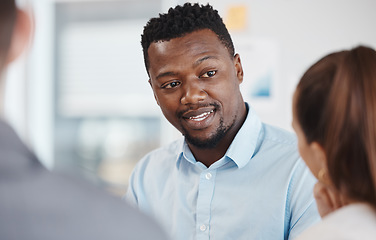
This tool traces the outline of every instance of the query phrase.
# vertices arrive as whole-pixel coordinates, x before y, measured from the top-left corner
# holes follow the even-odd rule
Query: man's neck
[[[219,144],[214,148],[209,148],[211,149],[205,148],[200,148],[195,146],[188,143],[188,145],[190,149],[196,160],[202,163],[207,167],[209,167],[224,156],[231,143],[230,144],[222,145],[224,144]]]

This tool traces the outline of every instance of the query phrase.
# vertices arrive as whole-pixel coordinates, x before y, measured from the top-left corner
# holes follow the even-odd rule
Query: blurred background
[[[150,18],[167,11],[169,7],[186,2],[177,0],[25,0],[18,3],[33,12],[35,23],[35,34],[28,53],[11,66],[6,76],[6,83],[3,87],[6,117],[20,135],[36,153],[47,168],[61,170],[72,171],[115,194],[122,195],[126,192],[129,175],[135,165],[146,153],[181,136],[164,118],[155,102],[144,66],[140,38],[143,27]],[[311,64],[330,52],[352,47],[362,44],[376,48],[376,0],[212,0],[199,2],[204,4],[209,3],[217,9],[228,27],[233,38],[235,49],[241,56],[245,77],[241,86],[244,97],[256,110],[263,121],[291,131],[291,98],[299,78]]]

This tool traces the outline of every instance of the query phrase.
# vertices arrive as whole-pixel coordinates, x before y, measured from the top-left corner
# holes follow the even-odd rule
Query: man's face
[[[240,92],[239,85],[243,79],[243,74],[239,56],[232,57],[213,31],[204,29],[186,35],[182,37],[150,44],[148,51],[150,65],[149,69],[150,81],[156,100],[167,120],[183,134],[189,143],[202,148],[213,148],[224,138],[229,135],[233,137],[244,119],[245,113],[244,103]]]

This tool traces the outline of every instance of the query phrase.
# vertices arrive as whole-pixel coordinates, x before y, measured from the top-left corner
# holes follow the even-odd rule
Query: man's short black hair
[[[235,51],[231,37],[221,17],[219,16],[218,11],[213,9],[209,4],[205,5],[186,3],[182,6],[179,5],[174,8],[169,9],[168,13],[163,14],[159,14],[159,17],[150,19],[144,28],[144,30],[141,38],[141,42],[143,50],[145,66],[148,73],[149,65],[148,49],[151,43],[161,41],[167,41],[175,38],[182,37],[187,34],[198,30],[209,29],[215,33],[228,50],[230,55],[233,56]]]

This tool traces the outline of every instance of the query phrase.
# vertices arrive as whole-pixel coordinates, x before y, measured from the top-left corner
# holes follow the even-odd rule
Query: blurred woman
[[[337,52],[327,55],[308,69],[299,82],[294,95],[293,104],[293,127],[297,134],[299,145],[299,152],[313,174],[318,180],[314,192],[320,214],[323,218],[321,222],[304,232],[298,239],[302,240],[313,239],[376,239],[376,50],[362,46],[350,50]]]

